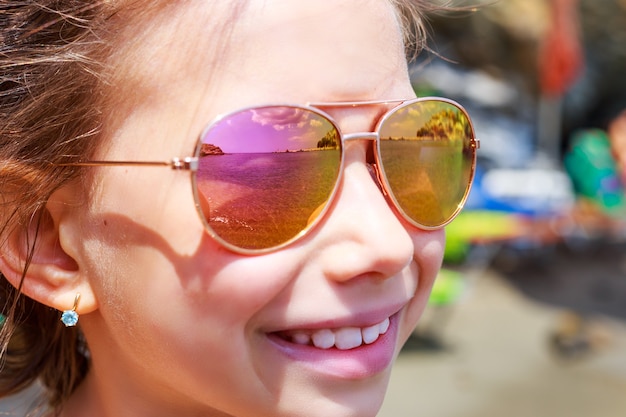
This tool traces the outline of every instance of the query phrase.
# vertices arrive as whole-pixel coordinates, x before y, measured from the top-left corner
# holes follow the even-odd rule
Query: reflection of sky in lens
[[[444,102],[434,100],[415,103],[405,107],[396,110],[385,122],[381,128],[381,138],[391,137],[398,138],[413,138],[424,135],[419,132],[423,129],[432,130],[434,135],[441,138],[442,132],[448,140],[464,140],[468,139],[467,128],[469,121],[465,115],[455,106]]]
[[[425,107],[422,102],[418,105],[414,105],[401,108],[395,111],[386,123],[386,131],[393,131],[393,137],[415,137],[416,131],[430,120],[431,116],[431,112],[426,111]]]
[[[286,150],[295,150],[316,148],[317,143],[333,127],[325,118],[308,110],[289,107],[277,106],[252,109],[246,110],[229,116],[219,121],[204,134],[202,142],[218,146],[224,153],[253,153],[282,152]]]

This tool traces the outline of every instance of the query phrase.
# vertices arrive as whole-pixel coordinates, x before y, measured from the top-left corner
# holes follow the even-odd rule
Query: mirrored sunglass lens
[[[199,168],[196,174],[196,192],[206,220],[213,231],[225,241],[240,248],[251,249],[265,249],[280,245],[294,238],[310,224],[321,212],[330,197],[338,176],[340,164],[340,138],[336,127],[323,116],[307,109],[284,106],[272,106],[245,110],[230,115],[220,120],[204,132],[200,140]]]
[[[380,130],[380,154],[383,169],[390,189],[398,205],[405,214],[419,224],[429,227],[437,227],[447,222],[457,213],[468,192],[472,175],[474,156],[475,151],[472,145],[473,134],[471,124],[465,112],[456,106],[447,102],[434,100],[427,100],[400,107],[383,121]]]

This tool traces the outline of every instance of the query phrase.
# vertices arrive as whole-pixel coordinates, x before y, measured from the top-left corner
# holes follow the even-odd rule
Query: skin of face
[[[158,167],[89,167],[89,187],[69,196],[68,214],[58,221],[62,245],[75,261],[78,275],[87,281],[97,305],[79,320],[90,347],[93,368],[63,409],[63,416],[121,417],[130,416],[375,416],[383,399],[394,358],[414,328],[425,305],[443,255],[444,232],[417,230],[396,215],[375,183],[364,162],[371,140],[348,142],[345,147],[345,170],[328,214],[308,236],[282,250],[259,256],[242,256],[225,250],[206,233],[195,209],[189,173]],[[214,117],[241,107],[263,104],[414,98],[403,50],[401,30],[392,6],[382,0],[269,1],[251,0],[234,12],[230,2],[172,2],[164,11],[135,19],[118,34],[123,46],[117,55],[112,96],[119,98],[104,132],[107,144],[97,159],[118,160],[167,160],[174,156],[190,156],[199,133]],[[297,347],[276,336],[287,332],[371,326],[391,317],[389,331],[374,344],[344,351]],[[371,131],[384,109],[371,106],[328,110],[344,133]]]

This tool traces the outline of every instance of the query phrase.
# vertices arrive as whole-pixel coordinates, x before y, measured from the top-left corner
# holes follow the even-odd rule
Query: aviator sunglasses
[[[472,123],[467,113],[459,104],[447,99],[429,97],[407,100],[311,103],[307,105],[269,105],[246,108],[218,117],[205,128],[198,139],[193,156],[164,161],[85,161],[63,164],[67,166],[113,166],[117,165],[168,166],[173,169],[190,171],[194,197],[199,214],[209,234],[228,249],[243,254],[259,254],[279,249],[303,237],[323,218],[337,190],[344,163],[343,145],[350,140],[370,140],[375,142],[373,156],[367,162],[385,197],[399,216],[416,227],[427,230],[439,229],[452,221],[462,208],[469,192],[474,174],[479,141],[475,138]],[[322,109],[385,105],[389,110],[377,121],[375,131],[343,134],[335,121]]]

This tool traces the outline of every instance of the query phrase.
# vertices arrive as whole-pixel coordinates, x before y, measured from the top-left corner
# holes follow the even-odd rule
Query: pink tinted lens
[[[243,110],[226,116],[210,126],[202,134],[199,146],[199,168],[195,177],[195,192],[206,222],[213,233],[227,243],[238,248],[253,250],[269,249],[287,243],[306,229],[322,212],[334,189],[339,173],[341,157],[339,133],[335,125],[322,115],[310,109],[285,106],[269,106]]]

